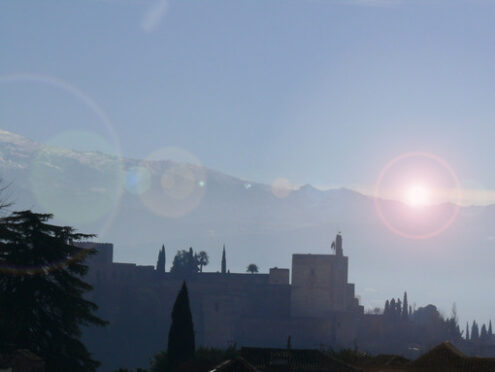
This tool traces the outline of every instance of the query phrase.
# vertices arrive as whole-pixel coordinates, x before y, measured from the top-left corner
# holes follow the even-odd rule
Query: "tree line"
[[[209,255],[204,251],[195,252],[191,246],[188,250],[179,250],[174,257],[170,272],[180,277],[188,277],[188,276],[203,272],[203,268],[210,263]],[[159,252],[157,261],[156,270],[159,273],[165,273],[166,256],[164,244]],[[221,273],[225,274],[231,272],[227,270],[225,246],[223,248],[221,266]],[[252,274],[258,273],[259,269],[257,265],[252,263],[247,266],[246,271]]]

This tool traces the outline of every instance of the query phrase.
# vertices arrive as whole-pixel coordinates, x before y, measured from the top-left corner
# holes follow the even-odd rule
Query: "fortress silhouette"
[[[265,274],[229,273],[225,262],[221,272],[205,272],[183,277],[148,266],[113,262],[113,245],[108,243],[78,243],[82,248],[95,248],[97,253],[88,259],[89,270],[88,281],[94,288],[90,297],[99,307],[99,314],[111,324],[106,330],[93,330],[84,334],[96,356],[105,362],[111,353],[121,353],[127,349],[137,358],[148,358],[156,352],[166,349],[171,310],[183,280],[187,282],[196,337],[196,345],[223,348],[231,346],[286,347],[289,336],[293,348],[355,347],[359,330],[367,316],[355,295],[354,284],[348,283],[348,257],[344,256],[342,235],[338,234],[332,246],[333,251],[328,254],[293,254],[292,259],[292,269],[273,267]],[[133,366],[132,359],[125,366]]]
[[[197,345],[226,347],[235,343],[242,345],[282,347],[286,345],[289,335],[295,347],[313,347],[325,345],[351,346],[355,340],[360,319],[363,315],[363,308],[355,297],[354,284],[348,283],[348,257],[344,256],[342,235],[338,234],[333,244],[334,254],[293,254],[292,259],[292,281],[288,268],[271,268],[268,274],[229,273],[224,265],[222,272],[213,273],[209,272],[199,273],[184,278],[165,272],[159,272],[155,267],[113,262],[113,245],[106,243],[80,243],[80,247],[97,249],[97,254],[89,259],[88,281],[93,285],[98,298],[93,298],[101,308],[112,307],[112,303],[120,302],[114,297],[125,287],[129,295],[137,289],[153,291],[160,300],[162,316],[168,320],[174,301],[184,279],[188,286],[197,341]]]

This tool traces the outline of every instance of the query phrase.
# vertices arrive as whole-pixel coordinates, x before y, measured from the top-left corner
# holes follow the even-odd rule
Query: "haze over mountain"
[[[248,263],[256,263],[263,272],[274,266],[290,268],[291,253],[329,253],[331,242],[337,232],[342,231],[344,239],[344,254],[350,257],[349,279],[356,284],[356,292],[366,307],[382,306],[386,298],[401,296],[406,289],[411,302],[421,306],[431,303],[437,304],[448,316],[452,303],[456,302],[461,322],[475,318],[486,323],[493,313],[493,279],[495,206],[459,208],[459,215],[445,231],[429,239],[407,239],[390,231],[378,216],[373,198],[348,189],[319,190],[309,185],[294,190],[241,180],[198,165],[167,160],[148,160],[122,159],[108,154],[93,152],[80,152],[43,145],[6,131],[0,131],[0,171],[5,184],[10,185],[6,194],[15,204],[14,209],[30,208],[55,214],[55,222],[75,226],[83,232],[99,234],[97,240],[115,243],[114,260],[154,266],[160,244],[166,244],[168,269],[177,250],[191,247],[209,252],[210,262],[205,271],[217,271],[220,267],[221,246],[226,243],[228,268],[234,272],[244,272]],[[411,215],[410,207],[395,201],[382,201],[384,209],[401,224],[420,230],[445,218],[455,207],[448,204],[430,207]]]

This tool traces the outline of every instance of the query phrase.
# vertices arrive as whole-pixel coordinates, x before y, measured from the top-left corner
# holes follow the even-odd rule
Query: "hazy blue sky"
[[[0,1],[0,127],[43,142],[68,129],[83,129],[121,142],[123,155],[142,158],[161,147],[176,146],[193,153],[204,165],[245,179],[268,182],[282,176],[297,185],[308,183],[320,185],[373,185],[381,168],[392,158],[407,151],[431,151],[449,162],[461,180],[477,188],[495,188],[495,174],[493,170],[495,122],[495,29],[493,25],[495,2],[488,0],[388,0],[353,0],[147,1],[143,0],[39,1]],[[67,89],[31,78],[12,78],[12,74],[36,74],[64,81],[91,98],[108,116],[117,135],[112,137],[89,106]]]

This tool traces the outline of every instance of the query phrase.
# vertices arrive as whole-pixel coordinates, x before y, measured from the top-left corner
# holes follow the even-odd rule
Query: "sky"
[[[145,158],[162,148],[179,148],[193,155],[202,165],[251,181],[270,183],[282,177],[294,185],[310,184],[323,188],[345,186],[369,191],[388,162],[402,154],[412,152],[433,153],[451,166],[463,187],[476,190],[495,190],[495,174],[493,170],[495,122],[495,55],[494,2],[489,0],[253,0],[249,1],[99,0],[62,2],[61,1],[0,1],[0,128],[46,143],[66,138],[69,131],[88,132],[104,140],[123,157]]]
[[[347,187],[370,194],[382,180],[401,185],[406,154],[421,153],[420,160],[445,189],[459,186],[463,190],[461,204],[495,204],[495,145],[495,30],[493,26],[494,0],[96,0],[76,1],[0,0],[0,128],[41,142],[85,150],[100,150],[131,158],[153,158],[156,153],[180,154],[184,160],[193,159],[205,166],[248,181],[296,186],[311,184],[320,188]],[[422,184],[412,184],[406,195],[415,194],[413,205],[429,197]]]

